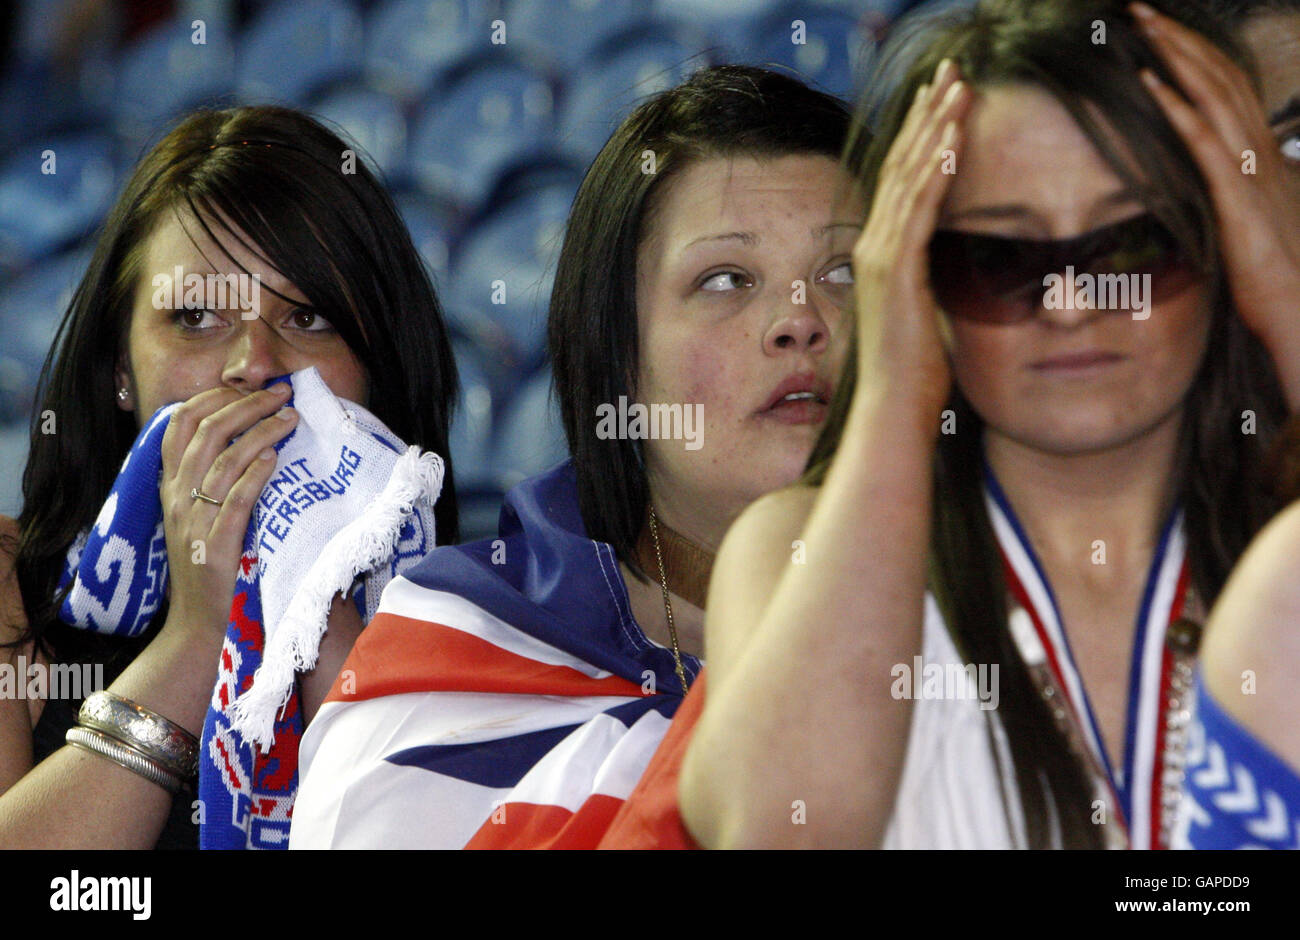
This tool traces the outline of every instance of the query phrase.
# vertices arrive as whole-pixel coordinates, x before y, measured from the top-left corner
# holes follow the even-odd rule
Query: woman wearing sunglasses
[[[855,249],[858,346],[802,485],[759,500],[731,529],[717,559],[706,625],[710,692],[681,764],[680,809],[687,830],[702,845],[1035,846],[1166,846],[1178,806],[1199,624],[1246,544],[1276,508],[1261,480],[1262,451],[1287,410],[1291,318],[1269,283],[1296,284],[1296,268],[1259,193],[1276,182],[1275,150],[1261,154],[1256,188],[1235,186],[1227,168],[1241,129],[1260,131],[1261,113],[1187,65],[1177,24],[1109,2],[988,2],[954,13],[933,35],[886,108],[859,176],[874,194],[867,226]],[[1224,50],[1232,47],[1213,24],[1187,12],[1185,21]]]

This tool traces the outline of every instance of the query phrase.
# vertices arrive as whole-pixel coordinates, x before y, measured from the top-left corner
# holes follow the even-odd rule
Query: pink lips
[[[809,371],[790,375],[778,385],[757,413],[762,417],[774,419],[787,424],[818,424],[824,420],[828,411],[830,384]]]
[[[1104,369],[1108,366],[1122,361],[1125,357],[1118,354],[1100,351],[1086,351],[1066,355],[1058,356],[1032,363],[1031,368],[1038,372],[1063,375],[1084,374]]]

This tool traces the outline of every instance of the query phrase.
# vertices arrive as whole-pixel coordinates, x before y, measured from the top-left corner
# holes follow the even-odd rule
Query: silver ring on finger
[[[222,506],[222,500],[209,496],[203,493],[196,487],[192,487],[190,495],[194,500],[206,502],[218,506]]]

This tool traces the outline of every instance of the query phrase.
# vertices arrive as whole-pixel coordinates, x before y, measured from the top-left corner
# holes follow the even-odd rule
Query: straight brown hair
[[[905,29],[894,50],[922,51],[901,65],[887,47],[880,72],[903,76],[882,106],[865,99],[855,119],[855,134],[866,134],[869,115],[879,113],[873,143],[851,169],[870,193],[916,91],[950,57],[971,86],[1031,85],[1051,93],[1071,115],[1119,177],[1141,194],[1148,208],[1170,229],[1184,252],[1206,272],[1214,309],[1207,352],[1188,394],[1178,453],[1178,485],[1169,502],[1184,506],[1191,576],[1201,597],[1211,604],[1246,545],[1278,507],[1261,474],[1265,447],[1286,415],[1286,406],[1267,352],[1245,327],[1234,308],[1218,252],[1214,215],[1207,187],[1189,151],[1137,75],[1148,67],[1174,88],[1178,84],[1143,39],[1120,0],[989,0],[927,21],[923,36]],[[999,547],[984,502],[983,421],[955,385],[948,405],[955,414],[956,433],[939,435],[935,463],[929,582],[959,653],[969,662],[999,664],[1000,719],[1008,737],[1030,845],[1047,848],[1053,838],[1048,819],[1055,814],[1065,846],[1101,847],[1102,829],[1091,822],[1093,796],[1084,770],[1070,753],[1011,638]],[[818,486],[824,478],[843,431],[856,380],[856,358],[851,354],[826,424],[810,458],[804,482]],[[1175,15],[1241,61],[1236,45],[1199,9],[1180,3]],[[1253,414],[1256,434],[1243,434],[1242,421]],[[1105,42],[1095,42],[1098,22],[1104,24]],[[1109,129],[1123,141],[1125,153],[1117,150]]]

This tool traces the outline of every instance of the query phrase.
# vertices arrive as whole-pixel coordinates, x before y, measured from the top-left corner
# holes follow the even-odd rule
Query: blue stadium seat
[[[421,187],[431,195],[471,209],[482,205],[495,179],[505,167],[550,149],[553,130],[553,91],[547,78],[521,63],[492,52],[448,76],[447,82],[428,98],[426,110],[414,120],[410,152],[413,175]]]
[[[22,505],[21,482],[29,451],[29,429],[23,422],[0,427],[0,467],[5,467],[5,472],[0,474],[0,514],[17,518],[21,511]]]
[[[507,168],[495,182],[486,205],[486,212],[491,213],[509,204],[529,197],[543,190],[556,190],[575,195],[583,179],[585,163],[557,154],[548,154]]]
[[[702,25],[711,25],[723,22],[758,18],[772,11],[782,0],[711,0],[707,3],[701,3],[697,0],[656,0],[656,15],[682,23]]]
[[[678,84],[699,68],[708,64],[707,58],[672,27],[646,24],[638,28],[607,40],[597,52],[590,66],[575,75],[564,99],[557,135],[564,150],[585,162],[592,159],[625,116],[639,103],[653,94]]]
[[[450,447],[456,473],[456,488],[470,490],[495,489],[496,482],[491,459],[494,394],[481,354],[472,344],[462,339],[455,339],[452,343],[460,380],[460,394],[450,433]]]
[[[905,10],[916,5],[921,0],[805,0],[803,7],[805,12],[813,12],[818,9],[829,9],[838,10],[858,19],[864,18],[884,24],[892,20]],[[788,4],[791,0],[775,0],[780,4]]]
[[[364,65],[368,81],[376,87],[388,91],[407,102],[414,100],[454,64],[486,48],[490,41],[489,25],[493,14],[492,5],[478,0],[392,0],[373,9],[367,20]]]
[[[407,129],[405,116],[397,102],[386,94],[353,84],[333,89],[315,100],[308,110],[343,128],[346,137],[361,147],[361,155],[372,168],[380,171],[389,185],[402,185],[407,179]]]
[[[435,205],[421,193],[408,191],[395,195],[395,202],[417,250],[438,286],[446,284],[448,276],[451,240],[454,227],[452,220],[445,214],[438,211]]]
[[[361,67],[362,51],[361,19],[352,5],[342,0],[306,0],[292,3],[282,2],[264,9],[243,33],[237,51],[237,88],[241,98],[254,102],[276,102],[301,106],[314,90],[332,82],[358,75]]]
[[[11,62],[6,72],[0,78],[0,153],[32,140],[47,137],[61,128],[84,126],[95,122],[97,116],[82,99],[75,84],[56,75],[48,63]]]
[[[493,460],[493,427],[495,396],[483,353],[464,338],[453,338],[453,344],[460,380],[460,396],[450,432],[450,447],[460,519],[461,542],[496,536],[503,493],[498,483]]]
[[[631,27],[644,17],[647,4],[641,0],[514,0],[509,0],[501,17],[507,25],[507,40],[512,45],[517,43],[546,61],[551,67],[566,73],[583,68],[592,51],[604,40]]]
[[[0,346],[0,427],[13,424],[26,425],[35,404],[33,398],[42,366],[72,295],[89,265],[93,247],[86,245],[44,262],[5,286],[0,293],[0,335],[5,339]]]
[[[204,25],[201,32],[192,28],[190,23],[177,20],[162,24],[120,53],[115,71],[116,79],[112,116],[119,133],[128,140],[138,143],[159,132],[162,126],[184,112],[204,103],[214,103],[234,89],[234,46],[218,24]]]
[[[446,297],[449,318],[458,329],[477,340],[481,348],[496,350],[495,365],[511,376],[538,364],[544,356],[547,308],[572,192],[561,188],[538,191],[505,207],[470,229],[453,251],[451,276]]]
[[[766,17],[749,33],[751,40],[744,61],[769,67],[782,66],[793,71],[809,85],[851,101],[862,82],[861,66],[869,57],[873,44],[870,34],[861,28],[859,17],[831,8],[820,9],[805,3],[790,3]]]
[[[70,243],[97,226],[115,194],[116,174],[113,140],[102,132],[83,132],[32,142],[14,152],[0,168],[0,269],[15,270]]]
[[[876,28],[883,28],[905,13],[919,6],[922,0],[841,0],[833,0],[838,5],[844,6],[848,12],[860,14]],[[972,0],[945,0],[945,2],[972,2]],[[823,2],[832,2],[832,0],[823,0]]]
[[[569,456],[557,401],[552,393],[551,372],[544,367],[528,379],[507,406],[498,427],[494,442],[494,467],[501,489],[507,489],[519,481],[543,472]]]

